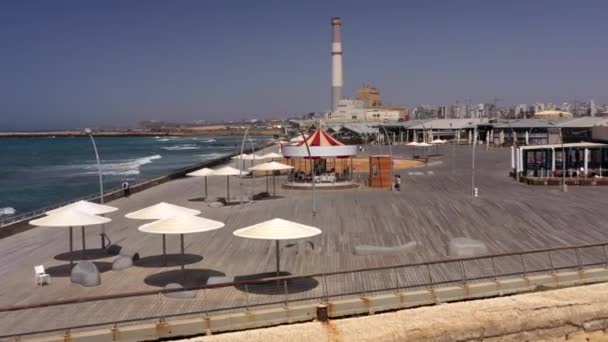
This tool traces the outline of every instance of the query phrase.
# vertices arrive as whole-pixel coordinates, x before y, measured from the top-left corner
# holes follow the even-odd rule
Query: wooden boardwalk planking
[[[507,177],[509,162],[508,150],[478,151],[476,179],[481,197],[471,200],[470,147],[458,147],[453,156],[451,147],[443,147],[439,150],[446,154],[439,164],[413,170],[423,175],[402,171],[402,193],[393,193],[371,189],[360,189],[318,192],[317,224],[325,233],[312,239],[314,250],[302,242],[282,243],[281,268],[294,274],[342,270],[398,264],[446,258],[448,239],[464,236],[484,241],[491,254],[605,241],[608,236],[606,229],[608,197],[602,187],[570,187],[569,193],[562,193],[556,188],[532,187],[516,183]],[[141,233],[135,228],[144,222],[124,219],[125,213],[162,201],[199,209],[204,217],[225,222],[226,228],[204,234],[186,236],[186,252],[203,256],[202,260],[186,267],[203,282],[210,273],[238,276],[271,272],[274,267],[274,251],[272,242],[242,239],[231,236],[235,229],[276,217],[311,224],[311,192],[277,188],[281,199],[259,201],[249,205],[212,209],[201,202],[189,200],[200,196],[203,190],[201,178],[186,178],[167,183],[112,203],[121,209],[109,215],[114,221],[108,225],[109,236],[115,242],[139,252],[142,257],[160,255],[162,242],[158,236]],[[102,275],[103,285],[93,288],[84,288],[70,283],[68,277],[56,275],[58,268],[68,263],[54,258],[67,250],[68,229],[38,228],[0,240],[0,280],[0,306],[158,288],[153,275],[173,270],[180,267],[135,267],[119,272],[106,271]],[[105,319],[115,320],[200,309],[203,304],[214,307],[245,304],[243,291],[232,288],[207,291],[192,301],[161,299],[156,296],[142,298],[90,303],[16,313],[0,313],[0,331],[6,333],[59,327],[63,324],[83,324]],[[362,281],[356,274],[328,277],[330,294],[348,290],[375,289],[395,281],[393,275],[375,272]],[[354,256],[352,246],[359,244],[390,246],[413,241],[420,243],[414,252],[390,256]],[[423,284],[429,278],[424,269],[407,269],[398,275],[401,285]],[[54,274],[52,286],[38,287],[34,284],[33,265],[43,264]],[[460,269],[439,266],[432,269],[434,280],[458,280]],[[209,178],[209,195],[224,196],[225,178]],[[516,272],[521,266],[511,260],[501,260],[496,264],[501,272]],[[243,179],[245,191],[250,193],[252,182],[260,192],[265,188],[265,179]],[[98,227],[87,228],[87,246],[99,246]],[[467,265],[470,274],[487,274],[487,265]],[[178,253],[179,239],[168,237],[168,251]],[[532,258],[529,267],[545,267],[541,258]],[[392,153],[410,155],[410,149],[395,146]],[[239,181],[233,179],[231,192],[237,196]],[[251,302],[267,300],[266,295],[252,295]],[[112,263],[114,256],[94,261]],[[74,246],[79,247],[80,235],[77,231]],[[572,260],[572,256],[561,256],[561,262]],[[320,286],[309,291],[322,292]]]

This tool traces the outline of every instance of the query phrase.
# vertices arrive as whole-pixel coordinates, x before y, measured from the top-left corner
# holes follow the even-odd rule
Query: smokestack
[[[339,17],[334,17],[331,19],[332,31],[332,48],[331,52],[332,56],[332,105],[332,111],[337,111],[338,102],[342,97],[343,77],[342,56],[341,33],[341,26],[342,22]]]

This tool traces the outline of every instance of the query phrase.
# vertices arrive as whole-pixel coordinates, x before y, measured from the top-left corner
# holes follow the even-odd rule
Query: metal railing
[[[447,286],[463,286],[482,281],[495,281],[510,277],[526,277],[534,274],[549,273],[566,270],[580,271],[589,267],[608,267],[608,242],[602,243],[488,255],[466,258],[459,258],[341,271],[261,278],[246,276],[215,283],[207,281],[203,284],[179,289],[164,289],[119,293],[109,295],[74,298],[40,303],[0,307],[0,327],[7,327],[6,319],[16,323],[21,321],[10,315],[18,315],[32,321],[39,314],[41,324],[52,317],[52,327],[30,330],[24,329],[0,336],[0,338],[19,337],[37,334],[46,334],[61,331],[70,331],[110,326],[115,328],[124,325],[155,320],[163,322],[166,318],[232,312],[240,310],[248,311],[255,307],[288,306],[293,303],[315,301],[326,302],[333,298],[374,295],[382,293],[424,289],[434,289]],[[128,304],[147,308],[149,314],[140,314],[139,309],[121,316],[117,314],[110,320],[103,313],[98,321],[78,321],[92,318],[77,314],[88,308],[86,304],[104,302],[113,308]],[[166,299],[174,294],[188,294],[187,299]],[[57,318],[66,316],[65,325]]]

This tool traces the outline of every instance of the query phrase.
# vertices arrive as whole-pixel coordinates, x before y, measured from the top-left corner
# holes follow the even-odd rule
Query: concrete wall
[[[492,282],[484,282],[458,286],[412,291],[401,291],[379,295],[346,299],[331,300],[325,305],[327,309],[326,313],[329,318],[337,318],[358,315],[374,314],[380,312],[458,301],[508,295],[550,288],[589,284],[608,281],[608,268],[597,268],[585,270],[562,272],[551,274],[543,274],[525,277],[502,279]],[[67,340],[77,342],[154,340],[161,338],[172,338],[241,330],[314,320],[318,318],[318,303],[305,304],[216,315],[186,319],[181,318],[162,320],[156,323],[140,324],[122,327],[107,328],[93,331],[63,334],[36,339],[21,338],[21,341],[58,342]]]

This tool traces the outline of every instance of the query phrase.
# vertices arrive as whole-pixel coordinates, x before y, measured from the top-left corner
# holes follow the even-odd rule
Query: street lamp
[[[477,131],[477,127],[476,125],[474,126],[473,137],[472,157],[472,196],[475,197],[475,150],[477,142],[476,139]]]
[[[100,191],[100,204],[104,204],[104,193],[102,173],[100,160],[98,152],[95,141],[93,137],[93,131],[89,128],[85,128],[84,133],[88,135],[91,141],[94,151],[96,158],[98,170],[99,185]],[[101,248],[105,250],[106,234],[106,229],[105,224],[102,224],[102,231],[100,235],[101,237]]]

